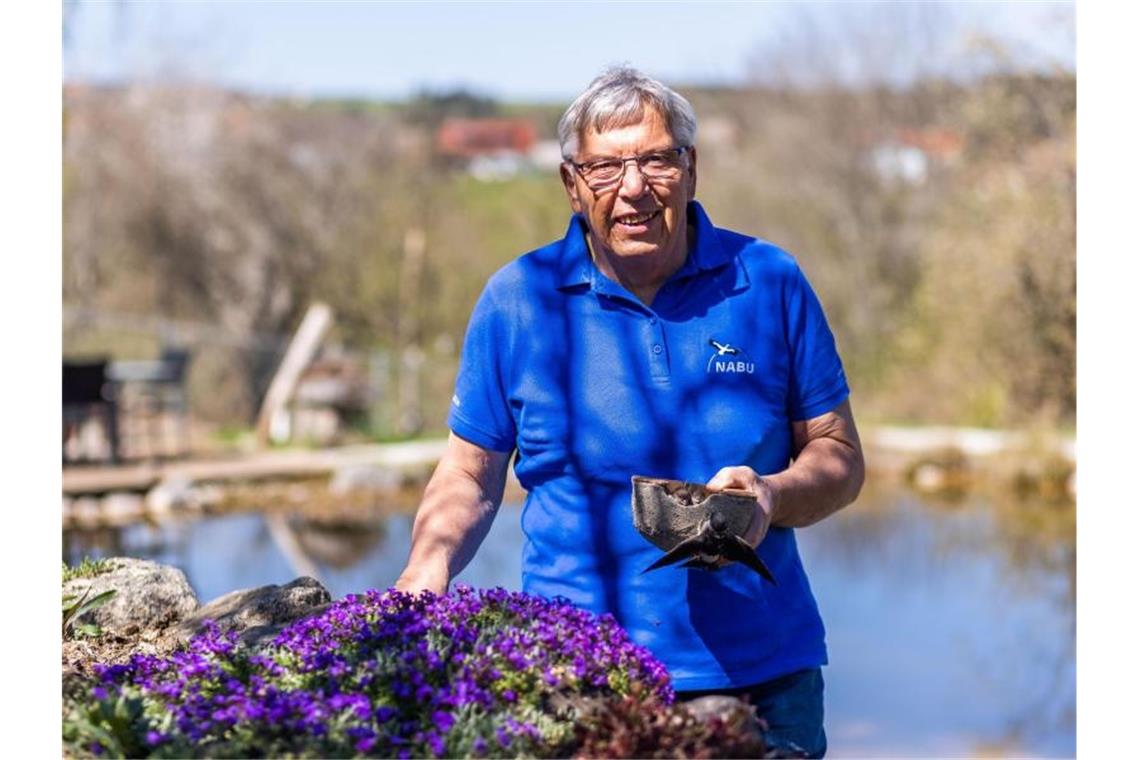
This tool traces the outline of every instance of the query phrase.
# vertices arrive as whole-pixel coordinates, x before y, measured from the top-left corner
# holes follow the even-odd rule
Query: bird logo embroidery
[[[715,340],[710,338],[709,344],[715,348],[718,356],[731,355],[735,355],[740,353],[740,350],[726,343],[722,344]]]
[[[709,358],[706,368],[706,374],[755,374],[755,364],[744,350],[726,341],[720,341],[714,338],[710,338],[707,344],[716,350]]]

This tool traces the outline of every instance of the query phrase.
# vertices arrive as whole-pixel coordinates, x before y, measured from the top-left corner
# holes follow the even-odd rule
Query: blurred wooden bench
[[[116,394],[122,407],[124,427],[130,427],[130,435],[125,436],[134,457],[139,457],[145,445],[146,457],[183,456],[189,453],[188,428],[189,408],[186,387],[186,378],[191,356],[190,351],[180,348],[166,347],[158,359],[119,361],[110,362],[108,377],[117,387]],[[172,420],[175,430],[173,452],[166,445],[166,424]]]

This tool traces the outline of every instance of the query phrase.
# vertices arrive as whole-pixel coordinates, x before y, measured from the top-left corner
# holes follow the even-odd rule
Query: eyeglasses
[[[682,157],[691,146],[681,146],[627,157],[616,157],[602,158],[582,163],[567,159],[591,189],[604,189],[619,183],[624,176],[626,164],[631,161],[636,162],[638,170],[648,181],[671,181],[680,176],[682,169]]]

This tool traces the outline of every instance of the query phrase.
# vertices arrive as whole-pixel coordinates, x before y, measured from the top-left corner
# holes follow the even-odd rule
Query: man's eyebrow
[[[666,146],[654,148],[625,156],[627,159],[636,156],[641,156],[670,151],[674,146],[668,145]],[[621,158],[621,156],[610,154],[587,154],[582,163],[586,163],[598,160],[612,160]]]

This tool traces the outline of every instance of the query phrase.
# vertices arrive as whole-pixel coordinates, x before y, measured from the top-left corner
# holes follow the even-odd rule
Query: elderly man
[[[514,260],[490,278],[471,316],[449,418],[451,434],[445,456],[428,484],[415,522],[410,559],[396,586],[442,593],[475,553],[500,503],[511,453],[516,452],[515,473],[528,494],[523,511],[523,589],[532,594],[564,596],[586,609],[609,612],[666,664],[681,698],[706,693],[748,694],[768,724],[769,745],[818,757],[825,753],[820,666],[827,662],[823,625],[797,551],[794,528],[813,524],[853,501],[862,486],[863,466],[845,375],[821,306],[793,257],[769,243],[714,226],[694,197],[698,172],[693,108],[679,93],[625,66],[605,72],[569,107],[558,127],[564,157],[561,176],[573,214],[564,238]],[[743,488],[756,495],[754,516],[745,537],[776,577],[773,585],[739,562],[717,570],[672,567],[642,574],[662,553],[635,530],[630,511],[630,478],[632,474],[704,482],[711,488]]]

